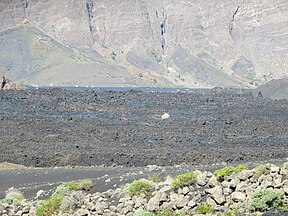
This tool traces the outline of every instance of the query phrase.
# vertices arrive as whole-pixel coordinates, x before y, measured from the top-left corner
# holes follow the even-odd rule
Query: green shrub
[[[156,216],[173,216],[174,215],[172,210],[166,209],[162,208],[164,209],[160,209],[156,212]]]
[[[50,199],[42,201],[40,206],[36,209],[36,215],[39,216],[53,216],[58,214],[60,209],[61,201],[65,198],[62,196],[57,195],[53,196]]]
[[[91,180],[87,179],[84,179],[80,181],[79,182],[78,184],[80,189],[88,191],[93,187],[93,184]]]
[[[202,204],[198,206],[197,209],[197,213],[200,214],[208,214],[212,213],[212,206],[208,204]]]
[[[249,211],[253,212],[258,211],[263,211],[267,210],[272,207],[278,207],[282,205],[283,203],[283,195],[282,193],[272,189],[257,189],[253,194],[250,200],[249,199],[248,207]]]
[[[52,195],[53,196],[63,196],[63,197],[67,195],[69,195],[67,194],[71,191],[69,187],[65,186],[62,184],[58,186],[57,187],[55,191]]]
[[[151,212],[142,210],[142,211],[135,212],[134,215],[135,216],[155,216],[155,214]]]
[[[224,213],[224,216],[239,216],[240,214],[239,210],[237,209],[232,209],[228,210],[228,211]]]
[[[67,182],[63,183],[64,186],[69,188],[70,190],[75,191],[80,190],[80,187],[78,183],[74,181],[69,181],[71,182]]]
[[[5,197],[2,201],[2,203],[6,203],[10,205],[16,205],[20,204],[19,200],[14,197]]]
[[[239,173],[244,170],[248,169],[249,168],[245,165],[239,165],[235,167],[231,166],[228,166],[221,169],[215,171],[214,173],[219,181],[223,181],[225,176],[228,176],[233,174],[234,175],[238,174]]]
[[[177,212],[176,211],[175,216],[185,216],[185,214],[183,210]]]
[[[171,186],[172,188],[172,189],[176,190],[180,188],[182,188],[186,186],[189,186],[195,183],[197,179],[197,175],[193,172],[189,172],[178,176],[178,177],[175,178]]]
[[[127,191],[130,196],[138,196],[142,194],[147,195],[149,195],[150,194],[152,190],[152,186],[148,183],[140,181],[136,181],[132,182],[132,184],[128,185],[125,190]]]
[[[270,173],[269,167],[266,165],[261,165],[257,167],[256,166],[255,171],[253,175],[254,178],[259,179],[260,176],[262,175],[266,175]]]
[[[22,193],[17,189],[13,188],[9,188],[7,192],[6,193],[5,198],[1,201],[4,203],[6,203],[10,205],[17,205],[21,203],[24,199],[24,197]]]

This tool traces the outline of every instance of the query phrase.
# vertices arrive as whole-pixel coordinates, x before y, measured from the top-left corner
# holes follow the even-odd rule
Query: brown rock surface
[[[86,85],[109,86],[186,86],[190,87],[235,86],[254,86],[282,76],[288,65],[288,24],[288,4],[286,0],[256,0],[245,2],[241,0],[231,1],[186,0],[124,1],[107,0],[103,1],[87,0],[74,1],[2,0],[0,4],[0,66],[4,73],[16,81],[21,83],[43,85]]]

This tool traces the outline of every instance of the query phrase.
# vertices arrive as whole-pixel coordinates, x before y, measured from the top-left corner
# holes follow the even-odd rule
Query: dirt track
[[[288,100],[276,101],[261,99],[254,99],[249,93],[239,94],[224,92],[220,93],[214,92],[183,93],[179,92],[161,93],[130,91],[109,91],[105,92],[85,91],[74,91],[55,89],[0,92],[0,128],[1,136],[0,162],[9,162],[42,167],[53,166],[78,165],[105,165],[144,166],[149,164],[166,165],[172,165],[184,163],[189,165],[202,164],[209,164],[219,162],[234,162],[257,161],[284,158],[288,157]],[[171,118],[162,120],[161,115],[166,112],[170,114]]]

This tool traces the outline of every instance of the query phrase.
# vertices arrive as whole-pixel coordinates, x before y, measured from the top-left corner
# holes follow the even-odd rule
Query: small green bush
[[[91,180],[87,179],[82,179],[84,180],[79,181],[78,185],[81,190],[84,190],[89,191],[93,186],[93,184]]]
[[[257,189],[253,194],[248,204],[248,210],[252,212],[259,211],[263,211],[267,210],[272,207],[278,207],[282,205],[283,203],[283,195],[282,193],[272,189]]]
[[[164,209],[160,209],[156,212],[156,216],[174,216],[174,215],[172,210],[166,209],[162,208]]]
[[[7,192],[6,193],[5,197],[2,201],[2,203],[6,203],[10,205],[17,205],[21,203],[24,199],[24,196],[23,195],[18,189],[14,188],[9,188]]]
[[[198,206],[197,211],[198,214],[208,214],[212,213],[212,206],[208,204],[202,204]]]
[[[152,186],[148,183],[140,181],[135,181],[133,182],[131,183],[133,184],[128,185],[126,189],[125,189],[131,197],[132,196],[138,196],[142,194],[147,195],[149,195],[150,194],[152,190]]]
[[[261,165],[257,167],[256,166],[255,171],[253,175],[254,178],[259,179],[260,176],[262,175],[266,175],[270,173],[269,167],[266,165]]]
[[[172,189],[176,190],[180,188],[182,188],[186,186],[189,186],[195,183],[197,179],[197,174],[196,174],[193,172],[189,172],[178,176],[179,177],[176,177],[172,183],[171,188],[172,186]]]
[[[13,197],[5,197],[2,201],[2,203],[6,203],[10,205],[16,205],[20,204],[19,200],[17,198]]]
[[[69,188],[70,190],[75,191],[80,190],[80,187],[78,183],[74,181],[69,181],[71,182],[67,182],[63,183],[64,186]]]
[[[63,197],[67,195],[69,195],[67,194],[71,191],[69,187],[65,186],[62,184],[58,186],[57,187],[55,191],[52,195],[53,196],[63,196]]]
[[[238,209],[232,209],[228,210],[228,211],[224,213],[224,216],[239,216],[240,214]]]
[[[57,195],[53,196],[50,199],[42,201],[40,206],[36,209],[36,215],[39,216],[53,216],[58,214],[60,209],[61,201],[65,198],[62,196],[55,196]]]
[[[135,212],[134,215],[135,216],[155,216],[155,214],[151,212],[142,210],[142,211]]]
[[[225,176],[228,176],[233,174],[234,175],[238,174],[239,173],[244,170],[248,169],[249,168],[245,165],[239,165],[235,167],[231,166],[228,166],[221,169],[215,171],[214,173],[219,181],[223,181]]]

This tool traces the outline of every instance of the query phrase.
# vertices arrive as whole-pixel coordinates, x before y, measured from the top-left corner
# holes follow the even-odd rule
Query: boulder
[[[244,202],[246,198],[246,197],[245,193],[237,191],[235,193],[234,191],[231,195],[231,199],[235,202]]]
[[[157,192],[148,202],[147,206],[147,210],[150,211],[154,211],[158,209],[160,205],[160,202],[168,201],[168,197],[166,193],[161,192]]]
[[[238,172],[237,178],[238,176],[239,180],[244,181],[248,179],[253,176],[254,172],[253,170],[245,170],[241,171],[239,174]]]
[[[223,193],[223,188],[220,186],[216,186],[216,187],[209,189],[207,189],[205,190],[207,194],[209,194],[212,198],[212,199],[216,201],[217,204],[221,205],[225,203],[225,197]]]

